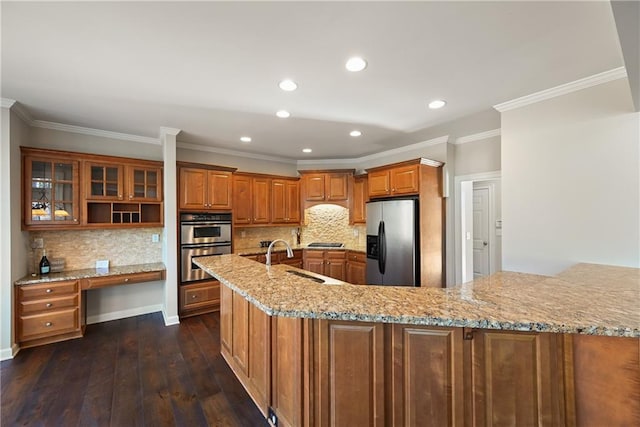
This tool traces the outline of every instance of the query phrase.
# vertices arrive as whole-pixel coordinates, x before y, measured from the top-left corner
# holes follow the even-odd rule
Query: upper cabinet
[[[373,198],[414,195],[419,195],[421,190],[421,185],[424,185],[421,171],[424,165],[437,168],[443,165],[442,163],[426,159],[417,159],[410,161],[369,169],[368,170],[368,197]]]
[[[80,224],[79,203],[79,174],[80,160],[64,154],[56,154],[41,150],[28,150],[23,148],[23,215],[25,227],[52,226],[59,227],[76,226]]]
[[[360,175],[352,178],[352,196],[350,199],[350,224],[366,224],[366,203],[369,199],[368,194],[368,182],[367,175]]]
[[[272,223],[279,223],[288,224],[290,223],[299,224],[301,215],[300,208],[300,200],[299,181],[296,179],[272,179],[271,183],[272,205],[272,211],[271,215]]]
[[[332,203],[348,207],[349,193],[349,180],[355,170],[327,170],[325,171],[298,171],[302,177],[303,195],[302,197],[305,203],[305,207],[320,203]]]
[[[196,210],[200,211],[217,210],[230,210],[232,207],[232,173],[236,169],[223,167],[179,163],[179,208],[183,210]]]
[[[22,147],[23,167],[23,225],[25,229],[128,227],[163,226],[163,206],[162,163],[154,161]]]
[[[233,211],[233,223],[238,226],[259,225],[264,226],[269,225],[300,224],[300,193],[299,180],[295,178],[268,175],[241,173],[235,173],[233,177],[233,196],[234,200]]]

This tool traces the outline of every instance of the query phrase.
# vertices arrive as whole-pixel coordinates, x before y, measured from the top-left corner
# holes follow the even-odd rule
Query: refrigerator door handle
[[[386,239],[385,226],[384,221],[381,221],[379,225],[379,241],[380,239],[379,248],[379,269],[381,274],[385,275],[386,263]]]

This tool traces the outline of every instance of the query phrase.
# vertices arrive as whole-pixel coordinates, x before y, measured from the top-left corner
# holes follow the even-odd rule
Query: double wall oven
[[[198,257],[227,254],[231,254],[231,213],[181,213],[180,218],[181,262],[181,283],[188,283],[212,278],[195,264],[192,261]]]

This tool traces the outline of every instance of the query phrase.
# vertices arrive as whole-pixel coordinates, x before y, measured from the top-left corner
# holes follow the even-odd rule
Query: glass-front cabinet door
[[[124,200],[123,189],[123,166],[118,164],[106,163],[85,162],[85,177],[87,186],[86,193],[86,198],[93,200]]]
[[[48,225],[55,224],[66,225],[79,224],[79,177],[78,173],[79,161],[66,159],[50,159],[27,156],[24,163],[25,181],[26,186],[24,219],[26,225]]]
[[[144,201],[158,201],[162,200],[162,188],[161,183],[162,173],[162,169],[158,168],[154,168],[134,166],[127,166],[128,194],[127,196],[129,200]]]

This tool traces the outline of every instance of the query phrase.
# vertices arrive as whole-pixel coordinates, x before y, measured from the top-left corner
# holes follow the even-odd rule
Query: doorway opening
[[[460,284],[501,270],[502,246],[501,185],[500,170],[486,173],[460,176],[455,178],[456,203],[455,210],[455,283]]]

